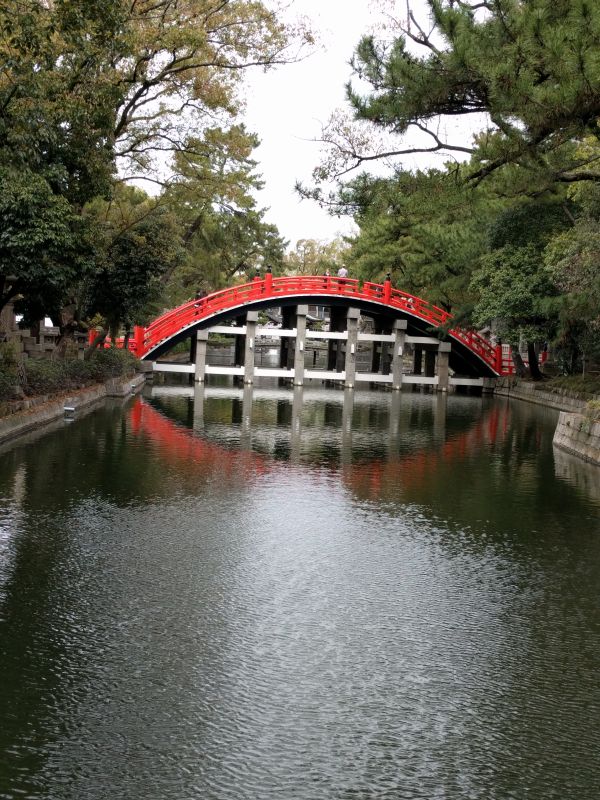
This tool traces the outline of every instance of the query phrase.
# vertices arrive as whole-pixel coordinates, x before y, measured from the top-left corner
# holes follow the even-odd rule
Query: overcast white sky
[[[296,16],[307,16],[322,45],[317,52],[300,63],[285,65],[267,73],[255,72],[248,80],[246,123],[249,129],[258,134],[262,143],[255,154],[266,187],[258,197],[261,206],[269,208],[266,221],[275,223],[292,248],[300,238],[330,240],[340,234],[353,232],[351,219],[332,217],[312,201],[301,201],[294,190],[295,182],[310,183],[311,173],[320,160],[321,145],[316,141],[324,124],[336,108],[345,108],[345,85],[352,75],[349,62],[360,38],[383,20],[383,8],[400,18],[406,18],[406,0],[292,0],[291,9]],[[456,144],[470,144],[473,130],[484,127],[483,118],[470,120],[459,118],[454,121],[444,121],[438,132],[443,138]],[[448,157],[438,153],[405,158],[403,164],[407,168],[441,166]],[[427,14],[424,0],[410,0],[410,7],[420,22],[427,25]],[[426,147],[432,146],[431,138],[418,139]]]
[[[259,198],[260,205],[271,208],[266,218],[277,225],[282,235],[289,240],[292,247],[301,238],[332,239],[339,233],[349,232],[353,228],[349,220],[333,218],[311,201],[300,201],[294,190],[295,181],[309,182],[311,173],[319,160],[320,145],[314,142],[333,110],[344,105],[344,86],[351,74],[349,63],[356,44],[374,20],[368,0],[294,0],[293,9],[297,14],[307,16],[320,37],[322,49],[302,62],[281,67],[269,73],[255,73],[249,81],[246,120],[249,129],[257,133],[263,143],[255,154],[266,186]]]

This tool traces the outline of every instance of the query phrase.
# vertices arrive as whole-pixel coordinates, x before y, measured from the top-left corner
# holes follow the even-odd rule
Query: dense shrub
[[[136,368],[137,360],[129,351],[114,349],[110,349],[98,350],[94,352],[86,363],[91,369],[95,379],[103,381],[113,377],[133,375]]]
[[[20,363],[13,348],[8,345],[0,345],[0,401],[10,401],[19,396],[30,396],[50,394],[81,388],[96,383],[100,383],[112,378],[121,376],[128,377],[134,374],[136,367],[136,358],[130,353],[118,350],[104,350],[95,352],[85,361],[78,359],[52,360],[44,359],[40,360],[26,359]]]
[[[586,406],[585,412],[586,416],[590,418],[590,420],[595,421],[600,421],[600,400],[589,400]]]
[[[575,396],[581,399],[586,400],[600,394],[600,374],[591,374],[586,375],[560,376],[553,378],[546,384],[540,384],[541,390],[548,390],[552,391],[559,390],[566,390]]]
[[[18,370],[18,361],[15,349],[10,343],[0,343],[0,400],[12,400],[18,392],[19,377]]]

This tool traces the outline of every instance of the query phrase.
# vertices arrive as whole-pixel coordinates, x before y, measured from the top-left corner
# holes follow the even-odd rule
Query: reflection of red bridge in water
[[[154,360],[200,328],[206,328],[235,317],[247,310],[303,303],[313,303],[319,305],[356,305],[368,313],[389,315],[407,320],[409,333],[420,334],[434,330],[444,331],[459,355],[470,365],[473,373],[489,377],[510,374],[514,371],[509,348],[493,345],[476,331],[452,325],[452,315],[427,301],[392,287],[390,280],[381,285],[365,281],[361,286],[358,280],[318,276],[304,276],[275,278],[268,272],[264,279],[218,291],[198,300],[193,300],[163,314],[146,327],[136,326],[128,347],[141,359]],[[123,346],[123,339],[118,339],[118,346]]]
[[[260,474],[267,472],[267,460],[259,454],[248,451],[230,450],[196,435],[189,429],[178,425],[137,397],[129,413],[132,433],[136,435],[147,435],[151,441],[161,447],[161,454],[167,461],[177,464],[185,461],[187,470],[197,470],[201,468],[203,473],[217,473],[220,480],[232,479],[249,472]]]
[[[400,453],[391,457],[340,465],[339,470],[347,487],[357,494],[376,500],[391,486],[415,489],[427,483],[427,479],[439,466],[461,461],[485,444],[492,445],[506,438],[510,421],[510,406],[493,407],[466,430],[451,436],[439,446],[432,445],[411,453]],[[226,483],[238,479],[247,480],[253,476],[268,474],[273,469],[280,469],[280,463],[256,452],[227,448],[212,442],[173,422],[138,397],[130,411],[131,430],[136,435],[146,435],[155,444],[159,445],[162,457],[176,465],[184,463],[187,471],[201,472],[208,476],[214,475]]]
[[[509,431],[511,412],[507,404],[501,408],[495,407],[479,419],[467,430],[447,438],[441,446],[426,448],[407,454],[399,454],[389,459],[379,459],[369,462],[367,466],[362,462],[343,469],[344,481],[356,494],[373,499],[379,499],[390,486],[401,486],[406,489],[414,489],[421,488],[439,467],[462,461],[485,444],[492,445],[505,439]]]

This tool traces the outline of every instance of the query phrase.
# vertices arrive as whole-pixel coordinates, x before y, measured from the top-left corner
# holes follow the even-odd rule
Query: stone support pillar
[[[296,320],[296,326],[297,333],[295,342],[294,361],[294,385],[301,386],[304,384],[305,357],[306,333],[306,320],[308,312],[308,305],[300,305],[297,307]]]
[[[437,362],[437,367],[438,381],[437,390],[443,392],[447,392],[449,387],[449,356],[451,349],[451,342],[440,342],[438,347]]]
[[[407,325],[407,320],[403,319],[396,319],[393,325],[393,333],[395,338],[393,346],[392,367],[392,386],[393,390],[400,390],[402,386],[403,372],[403,359]]]
[[[195,381],[202,384],[205,380],[207,348],[209,335],[208,330],[198,330],[196,334],[195,370]]]
[[[360,309],[351,307],[347,311],[347,328],[348,336],[346,344],[345,365],[345,388],[350,389],[354,388],[356,368],[356,362],[358,342],[358,327],[360,316]]]
[[[258,311],[247,311],[246,324],[245,351],[244,362],[244,384],[252,384],[254,380],[255,356],[255,348],[256,330],[258,319]]]

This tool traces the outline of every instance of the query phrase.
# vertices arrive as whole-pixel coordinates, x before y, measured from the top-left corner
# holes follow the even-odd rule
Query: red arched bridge
[[[451,366],[457,373],[487,377],[509,374],[512,370],[511,355],[499,346],[494,347],[488,340],[475,331],[452,325],[452,315],[427,301],[395,288],[387,280],[382,284],[367,282],[361,283],[355,279],[320,276],[274,277],[268,272],[264,278],[215,292],[203,298],[190,301],[160,316],[146,327],[136,326],[129,347],[141,359],[154,361],[197,330],[210,327],[239,316],[250,309],[288,306],[300,303],[330,306],[356,306],[367,314],[407,319],[409,335],[437,334],[452,343]]]

